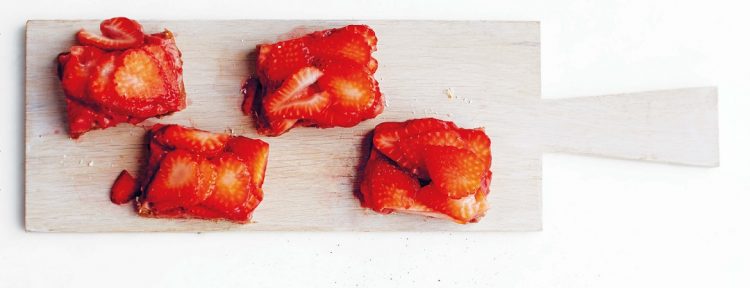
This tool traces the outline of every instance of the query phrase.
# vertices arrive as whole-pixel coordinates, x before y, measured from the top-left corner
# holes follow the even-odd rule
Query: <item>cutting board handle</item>
[[[719,165],[717,90],[714,86],[671,90],[652,91],[640,93],[544,100],[541,111],[542,140],[546,152],[557,152],[583,154],[628,159],[700,166],[715,167]]]

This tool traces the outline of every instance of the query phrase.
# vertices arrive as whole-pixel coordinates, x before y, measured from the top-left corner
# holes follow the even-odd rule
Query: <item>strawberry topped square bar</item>
[[[264,141],[238,136],[210,132],[174,125],[163,125],[157,124],[148,132],[148,155],[147,164],[138,184],[132,176],[125,171],[119,175],[112,188],[111,201],[117,204],[124,204],[137,197],[137,208],[140,215],[148,217],[175,218],[223,219],[240,223],[248,222],[253,212],[263,198],[262,185],[264,181],[269,147]]]
[[[431,118],[409,120],[404,122],[385,122],[376,126],[373,137],[373,145],[365,170],[365,175],[360,187],[363,206],[381,213],[402,212],[449,219],[458,223],[477,222],[489,208],[486,200],[492,175],[490,169],[491,161],[490,140],[483,129],[466,129],[457,127],[454,123]]]
[[[250,78],[244,87],[245,99],[242,108],[243,112],[254,115],[258,132],[263,135],[278,136],[295,126],[338,127],[351,127],[362,121],[376,117],[383,111],[383,99],[374,75],[379,63],[371,56],[377,48],[377,38],[373,30],[364,25],[350,25],[341,28],[319,31],[297,38],[276,43],[259,45],[256,75]]]
[[[93,129],[102,129],[126,122],[133,124],[141,122],[148,118],[162,116],[184,109],[186,105],[185,94],[182,77],[182,65],[181,54],[176,45],[172,33],[168,30],[154,34],[144,34],[140,23],[127,18],[119,17],[103,21],[100,26],[102,36],[81,29],[76,36],[79,45],[72,46],[69,52],[58,55],[58,72],[66,98],[68,123],[70,136],[76,138]]]

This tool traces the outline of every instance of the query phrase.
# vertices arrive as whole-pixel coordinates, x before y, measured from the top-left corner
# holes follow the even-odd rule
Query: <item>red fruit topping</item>
[[[263,197],[262,186],[264,179],[268,156],[268,144],[260,140],[215,133],[173,125],[163,125],[157,124],[152,127],[148,134],[149,158],[141,179],[145,179],[142,188],[145,193],[138,198],[138,213],[147,217],[222,219],[240,223],[248,222],[253,211],[259,204]]]
[[[175,125],[171,125],[160,130],[161,133],[157,134],[155,138],[158,142],[170,148],[183,149],[193,153],[207,153],[211,154],[223,150],[225,145],[231,136],[228,135],[209,132]]]
[[[312,59],[305,43],[305,39],[293,39],[272,44],[258,45],[259,54],[257,63],[258,65],[258,75],[260,75],[265,85],[274,86],[269,84],[282,82],[301,68],[309,66]]]
[[[424,157],[428,173],[435,186],[436,190],[453,198],[461,198],[473,193],[478,189],[487,170],[486,166],[480,157],[467,149],[463,149],[449,146],[427,146]]]
[[[213,208],[218,211],[230,211],[235,208],[240,206],[247,200],[250,193],[250,173],[247,165],[236,156],[232,154],[225,154],[218,157],[214,160],[218,170],[216,178],[216,190],[206,200],[203,205],[210,208]]]
[[[101,22],[102,37],[85,31],[79,32],[78,37],[81,46],[72,46],[69,53],[63,53],[58,57],[59,75],[66,98],[70,134],[72,138],[77,138],[82,134],[94,129],[111,127],[123,122],[138,123],[148,118],[169,114],[184,109],[186,104],[184,86],[182,82],[182,64],[181,55],[175,44],[173,35],[169,31],[148,35],[143,34],[140,24],[127,18],[114,18]]]
[[[265,176],[269,146],[266,142],[259,140],[242,137],[233,137],[229,142],[226,150],[238,156],[249,168],[251,175],[250,182],[258,187],[262,186]]]
[[[363,183],[362,191],[364,200],[367,206],[378,212],[389,213],[394,210],[408,210],[414,204],[417,191],[420,189],[420,184],[416,177],[400,169],[381,156],[374,154],[369,161],[365,171],[367,183]]]
[[[322,71],[314,67],[306,67],[299,70],[292,75],[273,93],[266,96],[263,103],[266,112],[269,117],[275,117],[283,119],[298,119],[304,117],[310,117],[320,112],[328,106],[329,102],[329,97],[325,91],[319,92],[311,86],[323,75]]]
[[[351,127],[362,121],[376,117],[383,111],[382,96],[373,74],[377,68],[377,62],[372,56],[372,52],[376,50],[377,39],[372,29],[363,25],[354,25],[341,28],[315,32],[298,38],[271,44],[258,45],[257,76],[250,78],[243,88],[245,99],[242,106],[243,113],[253,115],[257,124],[256,128],[260,134],[271,136],[281,135],[296,125],[302,126],[333,127]]]
[[[81,44],[93,46],[105,50],[122,50],[137,47],[142,45],[144,41],[144,34],[142,30],[142,26],[136,21],[123,17],[108,19],[101,22],[100,29],[103,35],[97,35],[82,29],[76,35],[77,39]]]
[[[482,192],[478,192],[458,199],[451,198],[441,193],[432,185],[428,185],[419,190],[417,198],[419,201],[435,211],[444,214],[456,222],[461,224],[478,221],[478,218],[482,217],[489,208],[486,202],[486,194]]]
[[[129,202],[136,196],[137,190],[136,184],[135,180],[132,175],[125,170],[123,170],[117,178],[112,186],[110,198],[113,203],[118,204],[124,204]]]
[[[491,179],[490,166],[491,162],[490,141],[483,129],[459,129],[454,123],[431,118],[425,118],[399,122],[386,122],[376,126],[373,137],[373,148],[365,170],[365,176],[361,184],[364,206],[385,214],[390,210],[414,213],[434,217],[445,217],[460,223],[475,222],[482,217],[488,208],[486,197]],[[383,202],[391,206],[383,206]]]

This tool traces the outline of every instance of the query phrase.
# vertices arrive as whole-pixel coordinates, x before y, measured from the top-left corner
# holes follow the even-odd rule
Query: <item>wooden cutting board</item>
[[[146,32],[158,32],[167,27],[174,32],[184,60],[184,78],[189,100],[188,109],[161,119],[153,119],[137,126],[125,125],[86,134],[77,141],[67,137],[63,94],[56,76],[55,56],[73,44],[74,34],[80,28],[97,29],[99,21],[31,21],[27,22],[26,61],[26,229],[30,231],[96,232],[101,231],[208,231],[212,230],[349,231],[523,231],[541,230],[541,155],[546,151],[578,153],[630,159],[704,166],[718,166],[717,97],[713,87],[555,100],[540,99],[540,42],[538,22],[357,21],[142,21]],[[122,168],[136,172],[145,129],[155,123],[176,123],[219,132],[230,132],[258,139],[251,120],[240,112],[240,84],[255,70],[252,52],[257,44],[287,39],[288,35],[356,23],[364,23],[373,26],[379,39],[377,58],[381,64],[376,76],[388,100],[384,114],[352,128],[297,128],[277,138],[262,137],[271,147],[265,186],[266,196],[248,225],[212,221],[152,219],[137,217],[130,205],[119,206],[109,203],[109,187]],[[465,225],[413,215],[381,215],[361,208],[354,195],[367,149],[366,136],[376,124],[385,121],[399,121],[420,117],[433,117],[454,121],[465,127],[485,127],[492,140],[494,174],[489,201],[492,207],[480,223]]]

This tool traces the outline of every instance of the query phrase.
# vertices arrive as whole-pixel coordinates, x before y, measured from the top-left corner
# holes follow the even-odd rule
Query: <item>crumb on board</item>
[[[93,160],[89,162],[88,161],[88,166],[91,167],[95,166],[94,165],[94,161]]]
[[[447,95],[449,99],[453,99],[456,98],[454,94],[454,92],[452,88],[448,88],[444,90],[445,94]]]

